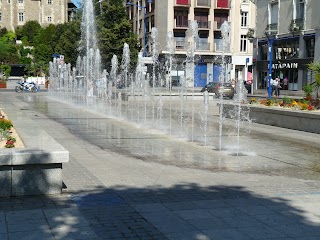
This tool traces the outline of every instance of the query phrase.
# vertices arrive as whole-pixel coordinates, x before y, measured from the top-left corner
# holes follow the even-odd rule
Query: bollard
[[[42,91],[40,90],[40,86],[38,86],[38,92]]]

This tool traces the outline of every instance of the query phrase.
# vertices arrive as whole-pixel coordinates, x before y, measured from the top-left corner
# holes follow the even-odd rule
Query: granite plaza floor
[[[310,240],[320,239],[320,175],[317,171],[320,163],[320,135],[260,125],[253,124],[250,135],[246,137],[251,153],[235,156],[193,143],[181,141],[159,134],[150,134],[146,131],[92,112],[47,98],[47,93],[28,94],[28,93],[0,92],[0,106],[5,112],[5,108],[17,108],[17,115],[9,117],[14,123],[15,119],[31,118],[70,152],[70,162],[63,166],[64,182],[67,187],[61,195],[0,199],[0,239],[147,239],[214,239],[225,240],[232,239],[241,240],[245,239]]]

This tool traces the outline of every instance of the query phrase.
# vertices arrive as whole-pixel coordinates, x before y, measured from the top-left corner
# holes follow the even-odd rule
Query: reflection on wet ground
[[[97,146],[102,149],[145,161],[150,161],[182,167],[207,169],[213,171],[239,171],[292,176],[309,179],[320,179],[319,174],[315,170],[320,161],[320,144],[319,135],[315,134],[279,128],[256,124],[252,124],[250,134],[241,137],[242,151],[238,156],[232,153],[235,141],[235,137],[230,127],[230,121],[226,120],[223,136],[223,142],[224,146],[222,151],[217,151],[215,145],[218,141],[217,130],[217,116],[213,116],[209,126],[211,130],[207,136],[211,145],[203,146],[199,143],[187,141],[156,132],[149,128],[143,128],[125,121],[110,118],[105,115],[76,106],[63,103],[41,96],[20,96],[20,100],[29,104],[28,108],[20,107],[32,117],[41,120],[41,114],[64,125],[71,133],[86,141]],[[195,128],[195,136],[201,136],[201,132]],[[213,114],[218,111],[214,108]]]

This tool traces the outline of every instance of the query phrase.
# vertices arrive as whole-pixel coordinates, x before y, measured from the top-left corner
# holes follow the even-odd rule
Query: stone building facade
[[[300,91],[306,83],[314,81],[314,76],[307,68],[307,64],[315,60],[320,60],[320,13],[319,15],[320,4],[320,0],[252,0],[256,6],[256,33],[254,43],[254,57],[253,55],[254,64],[253,68],[254,72],[254,84],[256,89],[267,89],[270,74],[273,79],[278,76],[281,80],[282,90]]]
[[[211,81],[218,82],[222,68],[221,61],[222,56],[225,56],[227,81],[231,81],[231,79],[247,80],[249,66],[252,62],[252,56],[253,48],[247,34],[250,29],[254,28],[255,14],[255,6],[251,1],[247,0],[130,0],[132,1],[123,0],[123,4],[127,6],[128,15],[131,22],[133,31],[139,36],[141,46],[144,46],[144,26],[149,43],[152,26],[158,29],[160,54],[164,55],[166,51],[167,39],[167,34],[171,32],[174,38],[174,52],[175,58],[179,64],[175,70],[171,71],[172,77],[178,77],[181,75],[194,79],[194,87],[200,87]],[[195,53],[197,61],[195,62],[194,71],[186,71],[192,67],[182,66],[185,61],[187,52],[186,46],[187,41],[187,31],[190,25],[191,21],[197,21],[198,25],[198,35],[199,37]],[[230,28],[228,43],[228,48],[222,54],[222,24],[227,21]],[[146,47],[150,52],[150,46]]]
[[[41,26],[45,26],[51,24],[57,24],[64,23],[68,21],[68,0],[0,0],[0,27],[4,27],[10,30],[14,30],[18,26],[22,26],[28,21],[32,21],[34,20],[39,22]]]

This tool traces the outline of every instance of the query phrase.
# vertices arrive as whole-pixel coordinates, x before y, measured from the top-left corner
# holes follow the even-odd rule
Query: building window
[[[295,0],[294,3],[295,7],[294,5],[294,18],[297,19],[304,19],[305,11],[305,0]]]
[[[228,13],[223,13],[215,12],[214,15],[214,21],[218,22],[217,23],[217,29],[220,29],[222,24],[223,24],[224,21],[228,21],[228,17],[229,17]]]
[[[0,23],[2,20],[2,13],[0,11]]]
[[[18,0],[18,2],[19,4],[23,4],[23,0]]]
[[[50,16],[48,16],[48,22],[51,23],[52,21],[52,17]]]
[[[151,28],[155,27],[155,21],[154,16],[151,16]]]
[[[10,0],[8,0],[9,5],[10,4]]]
[[[248,25],[248,12],[242,12],[241,15],[241,27],[247,27]]]
[[[176,22],[176,26],[179,27],[188,27],[188,12],[186,11],[175,11],[174,13],[174,17]]]
[[[299,56],[299,39],[294,39],[286,41],[281,41],[278,43],[274,44],[274,49],[275,57],[277,60],[286,59],[298,58]]]
[[[24,22],[24,13],[19,13],[18,16],[18,21],[20,22]]]
[[[52,5],[52,0],[48,0],[48,5]]]
[[[195,17],[193,18],[197,21],[199,29],[200,28],[209,28],[208,16],[208,12],[195,12]]]
[[[315,44],[315,39],[313,38],[309,39],[307,39],[305,40],[307,53],[307,57],[314,58]]]
[[[240,51],[243,52],[247,52],[247,36],[245,35],[241,35],[240,44]]]
[[[276,3],[271,3],[269,6],[269,24],[277,24],[278,22],[278,2],[274,2]]]

